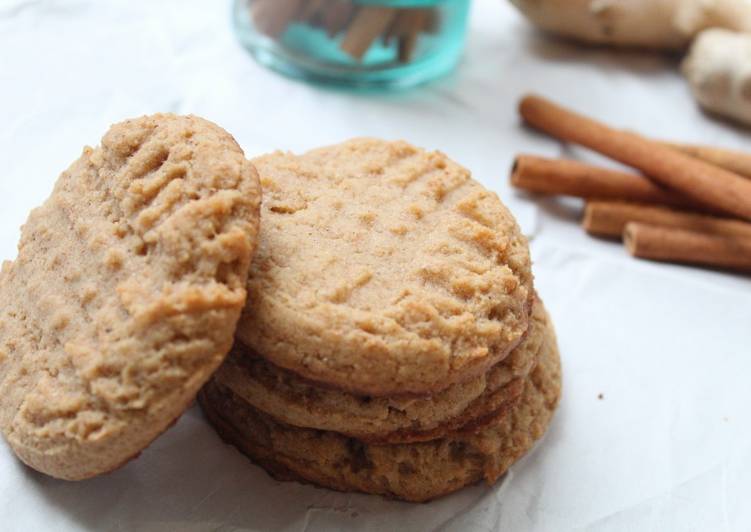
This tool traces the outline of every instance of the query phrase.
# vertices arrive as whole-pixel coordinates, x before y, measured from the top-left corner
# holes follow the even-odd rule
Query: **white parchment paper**
[[[566,395],[544,442],[495,487],[476,486],[427,505],[411,505],[275,481],[219,440],[195,406],[137,460],[111,475],[79,484],[48,479],[20,465],[0,442],[0,530],[497,530],[718,531],[751,529],[751,387],[751,281],[741,276],[631,260],[619,245],[587,238],[576,225],[582,207],[578,201],[539,200],[511,191],[507,183],[512,156],[520,151],[604,161],[582,150],[568,148],[520,127],[515,105],[520,95],[532,89],[619,126],[661,137],[751,149],[747,132],[705,117],[695,106],[677,70],[677,58],[584,49],[539,37],[501,0],[479,0],[474,4],[468,53],[459,71],[451,78],[418,91],[378,96],[327,90],[284,79],[256,65],[232,37],[228,2],[201,0],[0,0],[0,259],[13,259],[19,231],[29,209],[45,200],[57,175],[76,158],[85,144],[95,144],[110,124],[133,115],[162,111],[201,114],[230,130],[250,156],[276,149],[302,150],[363,135],[397,138],[444,151],[473,170],[476,177],[503,197],[530,236],[538,288],[556,321],[564,362]]]

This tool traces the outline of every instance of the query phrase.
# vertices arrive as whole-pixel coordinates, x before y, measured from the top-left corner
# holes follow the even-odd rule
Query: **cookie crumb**
[[[390,228],[389,229],[390,232],[396,235],[402,236],[408,233],[409,231],[408,227],[406,225],[402,224],[401,225],[397,225]]]
[[[411,214],[417,219],[419,220],[423,218],[424,214],[423,210],[420,206],[416,204],[409,205],[408,212]]]
[[[81,303],[85,305],[93,301],[97,294],[97,289],[96,285],[92,284],[88,284],[81,289]]]
[[[114,248],[110,248],[105,254],[104,261],[105,265],[112,270],[116,271],[122,268],[123,264],[125,260],[125,255],[120,249]]]
[[[61,309],[54,314],[51,319],[50,322],[51,327],[55,330],[60,330],[65,328],[69,324],[71,320],[71,314],[64,309]]]
[[[377,214],[371,211],[369,211],[359,214],[358,218],[359,218],[360,222],[367,226],[372,226],[377,218]]]

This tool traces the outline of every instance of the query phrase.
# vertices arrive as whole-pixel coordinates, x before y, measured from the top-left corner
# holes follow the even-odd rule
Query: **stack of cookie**
[[[560,393],[560,371],[554,331],[534,291],[527,243],[506,208],[463,169],[439,153],[428,153],[406,144],[359,139],[297,157],[280,152],[249,162],[233,138],[219,127],[196,117],[156,115],[119,123],[61,175],[50,198],[30,215],[23,229],[17,260],[3,264],[0,276],[0,430],[17,456],[31,467],[60,479],[79,480],[112,471],[133,458],[180,416],[197,394],[210,420],[227,439],[276,476],[303,480],[341,490],[355,490],[417,501],[433,498],[484,478],[492,483],[542,435],[550,420]]]
[[[247,303],[239,322],[235,345],[226,361],[198,396],[206,413],[221,435],[276,477],[301,480],[339,490],[372,493],[413,501],[426,501],[483,479],[493,483],[544,434],[560,396],[560,363],[552,323],[534,291],[527,243],[510,213],[495,196],[472,179],[469,172],[440,153],[424,152],[405,143],[358,139],[298,156],[280,152],[255,159],[264,195],[259,246],[251,266]]]

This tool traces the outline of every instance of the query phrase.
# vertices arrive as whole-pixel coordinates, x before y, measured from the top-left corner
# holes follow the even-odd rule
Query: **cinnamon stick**
[[[336,0],[329,4],[326,10],[323,14],[323,25],[326,29],[328,35],[332,37],[338,34],[345,29],[352,18],[355,10],[354,4],[349,1]]]
[[[341,44],[341,49],[355,59],[361,59],[373,43],[388,27],[391,23],[396,12],[393,8],[376,6],[363,6],[357,12],[347,30],[344,39]]]
[[[685,263],[745,271],[751,271],[751,238],[709,234],[658,226],[637,222],[632,222],[626,225],[623,236],[625,247],[632,256],[659,261]]]
[[[383,36],[385,45],[388,45],[393,38],[402,38],[414,32],[421,31],[421,27],[423,23],[419,14],[422,9],[416,8],[407,8],[405,9],[400,9],[396,15],[392,23],[387,29]]]
[[[626,225],[631,222],[639,222],[662,227],[669,227],[710,234],[751,238],[751,224],[743,221],[700,214],[658,206],[616,201],[588,201],[586,207],[583,222],[583,227],[588,233],[601,236],[621,238]]]
[[[685,207],[699,208],[696,203],[652,182],[640,174],[603,168],[571,160],[551,159],[529,155],[519,155],[514,162],[511,174],[511,184],[515,187],[538,193],[567,195],[589,199],[608,199],[660,204]]]
[[[346,53],[357,60],[362,59],[377,38],[381,38],[386,46],[390,45],[392,39],[398,40],[397,59],[404,63],[412,61],[420,34],[437,31],[440,23],[438,8],[399,8],[371,5],[359,5],[351,0],[255,0],[250,6],[255,26],[259,32],[273,38],[279,38],[292,22],[304,23],[316,28],[322,28],[331,39],[344,31],[345,35],[339,47]]]
[[[258,0],[252,6],[252,11],[255,27],[262,33],[270,37],[277,38],[284,32],[291,22],[295,19],[302,8],[305,0]]]
[[[425,15],[424,30],[426,33],[433,34],[437,33],[440,28],[441,24],[440,14],[437,9],[425,9]]]
[[[307,0],[297,16],[297,20],[302,21],[314,22],[326,7],[329,0]]]
[[[702,161],[632,133],[617,130],[594,120],[568,110],[538,96],[526,96],[520,104],[520,114],[530,125],[560,139],[580,144],[640,170],[651,179],[679,192],[701,204],[751,221],[751,181],[729,171]]]
[[[406,9],[399,18],[404,20],[404,27],[399,38],[398,53],[399,61],[404,63],[411,61],[417,42],[419,34],[423,31],[426,20],[425,13],[426,9]]]
[[[751,178],[751,153],[735,150],[706,146],[683,144],[671,142],[660,142],[665,146],[675,149],[693,157],[735,173],[744,177]]]

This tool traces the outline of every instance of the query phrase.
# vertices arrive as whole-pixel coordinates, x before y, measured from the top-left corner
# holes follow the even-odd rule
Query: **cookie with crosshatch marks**
[[[249,300],[238,326],[238,338],[259,355],[306,378],[355,393],[384,396],[406,393],[432,393],[479,376],[508,355],[519,343],[527,330],[533,295],[528,246],[513,217],[496,195],[471,178],[470,172],[441,153],[424,151],[407,143],[365,139],[356,139],[333,146],[314,150],[302,155],[279,152],[254,159],[264,192],[262,215],[264,221],[248,284]]]
[[[156,115],[125,121],[110,128],[97,149],[85,148],[81,157],[60,176],[49,199],[31,213],[22,231],[17,260],[5,263],[0,276],[0,429],[17,456],[31,467],[58,478],[77,480],[112,471],[136,455],[178,418],[230,349],[235,325],[246,299],[246,279],[258,232],[260,193],[257,172],[230,135],[214,124],[194,116]]]

